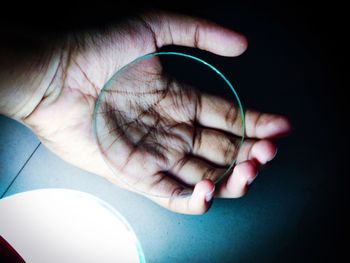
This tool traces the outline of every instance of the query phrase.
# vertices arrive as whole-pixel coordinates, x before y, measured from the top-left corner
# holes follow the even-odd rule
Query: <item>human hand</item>
[[[137,184],[137,189],[142,189],[142,194],[159,204],[175,212],[194,214],[204,213],[209,207],[213,196],[228,198],[235,198],[244,195],[257,173],[258,167],[273,159],[276,149],[273,143],[268,139],[287,133],[291,127],[285,117],[246,110],[246,139],[239,151],[237,147],[241,133],[241,122],[238,108],[230,102],[218,97],[201,93],[178,82],[170,82],[162,75],[159,63],[155,59],[146,68],[159,78],[159,86],[138,85],[132,90],[123,88],[110,95],[111,99],[104,107],[102,122],[109,129],[101,145],[108,151],[112,151],[116,165],[113,173],[104,161],[94,137],[92,117],[95,103],[104,84],[120,68],[142,55],[154,52],[162,46],[171,44],[195,47],[225,56],[237,56],[244,52],[247,46],[246,39],[241,35],[204,20],[185,16],[162,13],[153,13],[144,15],[124,22],[104,32],[91,32],[70,37],[61,54],[59,68],[49,88],[38,105],[23,121],[35,132],[46,146],[63,159],[81,168],[105,177],[114,183],[129,190],[133,190],[131,184]],[[229,166],[235,156],[238,162],[230,174],[217,184],[214,192],[214,182],[226,169],[222,167]],[[191,196],[182,196],[188,189],[176,181],[180,181],[195,187]],[[170,198],[156,197],[151,193],[162,193]],[[130,184],[124,184],[129,179]]]

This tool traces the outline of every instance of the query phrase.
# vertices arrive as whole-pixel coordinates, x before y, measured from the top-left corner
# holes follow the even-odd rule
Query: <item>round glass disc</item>
[[[232,172],[239,148],[243,144],[245,127],[243,108],[237,93],[233,86],[222,73],[213,66],[199,58],[182,53],[172,52],[159,52],[145,55],[131,62],[116,72],[104,86],[100,93],[95,105],[93,120],[95,137],[101,154],[117,180],[134,191],[153,196],[162,197],[171,197],[186,196],[191,193],[195,184],[203,179],[210,179],[216,184]],[[221,123],[225,121],[231,123],[238,131],[234,134],[215,126],[215,123]],[[230,147],[224,143],[218,144],[218,138],[223,136],[229,137]],[[224,161],[218,159],[220,151],[225,152]],[[211,107],[216,114],[206,113],[206,109]],[[219,110],[221,100],[225,113]],[[202,134],[212,134],[212,140],[207,137]]]

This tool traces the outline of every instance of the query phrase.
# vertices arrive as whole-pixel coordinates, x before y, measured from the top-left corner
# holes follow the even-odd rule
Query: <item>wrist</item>
[[[18,54],[14,51],[2,51],[3,55],[0,67],[0,113],[21,122],[32,113],[40,102],[53,87],[53,86],[57,84],[55,80],[59,72],[60,66],[62,59],[62,48],[51,48],[38,52],[34,52],[30,54],[19,51]]]

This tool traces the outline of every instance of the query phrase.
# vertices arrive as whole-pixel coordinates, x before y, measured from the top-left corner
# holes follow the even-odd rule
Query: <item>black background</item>
[[[164,50],[184,51],[201,57],[219,67],[237,86],[245,106],[260,110],[285,114],[290,118],[293,125],[293,131],[290,136],[279,141],[278,146],[283,155],[279,163],[294,163],[306,168],[294,176],[293,180],[300,181],[304,186],[303,191],[309,191],[311,197],[303,204],[305,208],[298,227],[298,238],[283,251],[275,251],[270,247],[272,258],[260,261],[293,262],[307,261],[316,262],[329,260],[333,262],[340,261],[341,256],[346,256],[347,218],[348,202],[347,141],[347,125],[348,121],[345,91],[348,87],[345,77],[345,56],[348,51],[346,42],[349,32],[346,23],[348,15],[345,6],[335,1],[324,3],[316,2],[298,3],[294,2],[260,1],[256,3],[248,1],[185,3],[176,1],[176,3],[148,2],[140,5],[132,1],[127,3],[111,2],[96,1],[91,3],[81,3],[63,2],[49,3],[45,6],[39,4],[2,8],[1,25],[1,33],[2,43],[14,43],[25,48],[27,42],[22,39],[33,41],[56,37],[64,34],[68,31],[100,27],[146,9],[163,9],[205,17],[228,27],[244,33],[249,39],[249,48],[244,55],[235,59],[222,58],[205,52],[184,48],[169,47]],[[286,187],[285,191],[293,193],[294,189]]]

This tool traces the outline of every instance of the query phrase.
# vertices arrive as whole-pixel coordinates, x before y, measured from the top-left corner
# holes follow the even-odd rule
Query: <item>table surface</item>
[[[272,251],[267,247],[273,247],[274,251],[281,251],[287,247],[288,243],[295,239],[297,234],[297,226],[302,210],[299,204],[306,196],[303,183],[294,180],[294,174],[298,172],[298,168],[291,164],[286,170],[283,158],[278,158],[273,167],[262,172],[247,196],[238,200],[216,200],[209,212],[202,216],[189,216],[172,213],[135,194],[127,192],[116,187],[104,179],[76,168],[59,159],[41,144],[36,150],[39,141],[32,133],[21,125],[11,120],[1,117],[0,122],[1,127],[9,127],[1,131],[0,137],[1,157],[0,165],[1,169],[0,183],[1,195],[7,189],[5,196],[33,189],[44,188],[65,188],[74,189],[90,193],[106,201],[123,214],[133,227],[142,245],[148,262],[190,262],[194,257],[196,262],[227,262],[233,259],[244,262],[248,259],[267,258]],[[290,188],[299,189],[291,192],[285,190],[286,185]]]

